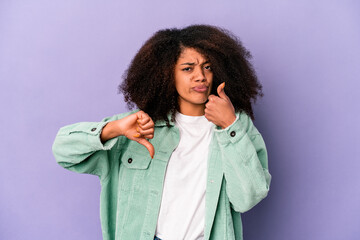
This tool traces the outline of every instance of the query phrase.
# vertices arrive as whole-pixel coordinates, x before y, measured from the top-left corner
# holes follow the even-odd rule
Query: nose
[[[194,71],[194,75],[193,78],[195,82],[204,82],[206,81],[206,77],[204,71],[201,67],[196,68],[196,71]]]

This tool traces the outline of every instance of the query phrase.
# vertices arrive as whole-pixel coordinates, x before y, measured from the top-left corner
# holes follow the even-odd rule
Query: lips
[[[208,89],[208,87],[204,85],[198,85],[200,86],[196,86],[192,88],[194,91],[202,93],[207,91]]]

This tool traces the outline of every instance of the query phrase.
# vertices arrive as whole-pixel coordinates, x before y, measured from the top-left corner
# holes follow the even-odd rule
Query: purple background
[[[13,1],[1,0],[0,5],[0,79],[1,135],[0,150],[1,156],[0,179],[0,240],[31,239],[101,239],[99,212],[100,183],[97,177],[72,173],[57,166],[50,147],[60,126],[81,121],[98,121],[107,116],[127,111],[122,96],[117,94],[117,86],[121,80],[121,76],[138,49],[155,31],[167,27],[181,27],[196,23],[212,24],[227,28],[239,36],[253,55],[253,62],[266,95],[255,106],[257,127],[262,133],[268,146],[270,171],[273,177],[270,194],[267,199],[243,216],[245,240],[358,239],[360,233],[359,132],[360,19],[360,4],[355,1],[259,1],[255,0],[231,1],[149,1],[145,2],[115,1]]]

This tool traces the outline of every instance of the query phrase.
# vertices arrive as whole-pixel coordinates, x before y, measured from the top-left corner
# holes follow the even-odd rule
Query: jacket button
[[[98,128],[92,128],[91,131],[93,132]]]
[[[235,130],[234,132],[233,130],[230,134],[231,137],[234,137],[236,134]]]
[[[131,164],[133,160],[132,158],[129,158],[128,161],[129,164]]]

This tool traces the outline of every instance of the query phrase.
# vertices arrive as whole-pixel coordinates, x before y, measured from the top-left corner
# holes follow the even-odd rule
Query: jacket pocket
[[[121,186],[121,190],[127,192],[135,191],[136,192],[143,190],[145,190],[146,180],[149,176],[149,168],[152,160],[148,152],[137,151],[135,150],[129,149],[121,155],[121,161],[121,182],[122,182]]]
[[[151,159],[150,155],[147,152],[147,155],[133,151],[126,151],[123,155],[121,159],[122,165],[129,169],[133,169],[136,170],[136,169],[140,170],[144,170],[148,169],[149,165],[150,165]]]

